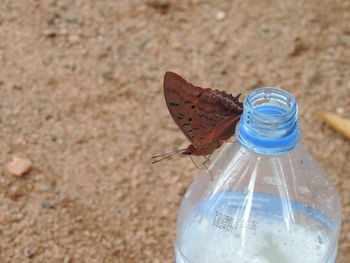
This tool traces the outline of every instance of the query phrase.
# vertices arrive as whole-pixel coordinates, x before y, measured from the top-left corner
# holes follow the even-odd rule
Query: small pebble
[[[108,56],[108,51],[104,50],[100,51],[98,54],[98,58],[104,58]]]
[[[53,187],[51,185],[47,184],[42,184],[38,186],[38,190],[41,191],[45,192],[49,192],[53,190]]]
[[[16,156],[14,157],[13,157],[12,161],[6,165],[7,170],[9,171],[11,175],[17,176],[21,176],[28,172],[31,169],[32,163],[29,159],[21,158]]]
[[[336,113],[339,114],[344,114],[345,110],[344,112],[344,108],[340,108],[340,107],[336,109]]]
[[[15,84],[11,87],[15,90],[23,90],[23,86],[20,84],[17,83]]]
[[[30,258],[34,256],[33,252],[29,249],[25,249],[24,252],[24,256],[28,258]]]
[[[61,28],[59,32],[60,34],[61,35],[68,35],[69,32],[68,31],[66,28],[62,28],[62,30]]]
[[[174,50],[180,50],[178,51],[182,50],[182,46],[180,42],[176,42],[172,44],[171,48]]]
[[[217,12],[215,16],[215,18],[217,21],[221,21],[225,19],[226,17],[226,13],[225,12],[220,10],[220,11]]]
[[[263,33],[267,33],[271,31],[272,30],[268,27],[269,26],[264,24],[261,26],[261,30]]]
[[[64,263],[70,263],[71,261],[71,260],[70,256],[65,256],[63,262]]]
[[[70,23],[75,23],[80,24],[80,20],[79,17],[73,15],[69,15],[66,17],[66,21]]]
[[[48,29],[44,31],[44,35],[49,38],[53,38],[57,36],[57,34],[54,30],[50,29]]]
[[[41,203],[42,208],[51,209],[55,208],[53,207],[55,206],[51,203],[47,201],[45,201]]]
[[[166,14],[168,11],[170,7],[170,2],[167,0],[147,0],[146,3],[149,6],[155,9],[160,11],[161,13]]]
[[[170,4],[171,3],[167,0],[147,0],[146,3],[148,5],[155,8],[168,8]]]
[[[47,21],[48,24],[52,25],[56,23],[60,18],[60,15],[55,13],[55,14],[52,15]]]
[[[71,35],[68,37],[68,41],[72,44],[76,44],[75,43],[79,42],[80,38],[78,35]]]

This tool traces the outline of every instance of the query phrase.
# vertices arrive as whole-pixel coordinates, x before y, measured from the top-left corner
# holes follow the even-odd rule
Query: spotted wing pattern
[[[201,88],[193,85],[185,80],[180,76],[172,72],[166,72],[164,79],[164,93],[167,106],[171,115],[178,126],[192,144],[193,148],[192,153],[196,155],[202,155],[211,153],[220,146],[220,141],[229,139],[235,132],[235,127],[243,111],[243,107],[242,103],[238,101],[238,96],[234,97],[221,91]]]

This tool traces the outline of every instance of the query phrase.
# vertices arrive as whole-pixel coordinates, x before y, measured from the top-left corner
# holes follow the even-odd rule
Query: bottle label
[[[331,230],[334,229],[334,222],[322,212],[317,210],[310,205],[292,201],[283,197],[255,192],[222,192],[214,195],[202,202],[198,209],[201,210],[193,214],[203,213],[208,217],[212,218],[212,225],[228,232],[233,232],[238,229],[243,228],[256,229],[256,223],[257,218],[261,217],[282,221],[288,220],[293,221],[298,217],[305,217],[312,219]],[[244,214],[248,212],[253,215],[256,219],[246,220],[234,220],[235,217],[244,218]]]

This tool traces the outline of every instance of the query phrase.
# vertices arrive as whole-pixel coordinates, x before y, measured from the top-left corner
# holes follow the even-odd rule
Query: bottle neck
[[[255,90],[248,95],[244,102],[243,115],[242,115],[236,132],[238,141],[247,148],[252,151],[265,154],[277,154],[289,151],[295,148],[300,142],[300,131],[297,118],[298,110],[298,106],[293,96],[288,92],[279,88],[267,87],[263,87]]]

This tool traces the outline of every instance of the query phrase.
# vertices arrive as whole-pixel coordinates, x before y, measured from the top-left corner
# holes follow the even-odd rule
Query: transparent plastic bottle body
[[[240,142],[226,144],[218,156],[209,166],[209,170],[205,170],[197,177],[184,196],[179,213],[177,229],[177,238],[175,248],[175,263],[334,263],[336,258],[341,217],[341,211],[339,197],[323,171],[303,146],[299,145],[290,150],[277,154],[258,153],[253,147],[248,147]]]
[[[248,263],[252,262],[259,263],[334,263],[337,249],[340,220],[340,206],[338,196],[322,170],[303,147],[299,146],[292,151],[278,155],[265,155],[249,151],[238,142],[234,144],[227,144],[209,168],[211,172],[203,171],[196,179],[186,193],[181,205],[178,221],[176,248],[176,263]]]

